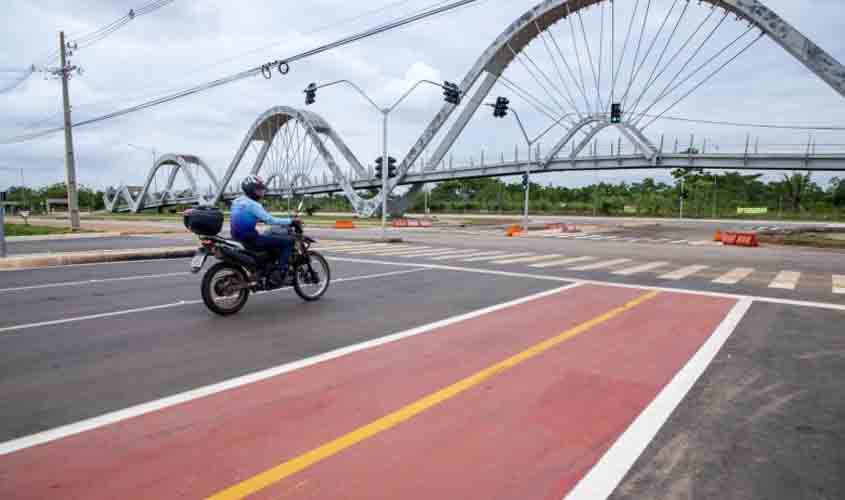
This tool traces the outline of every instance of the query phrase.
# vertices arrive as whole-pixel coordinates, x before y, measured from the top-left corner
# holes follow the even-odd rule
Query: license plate
[[[199,272],[202,268],[208,256],[204,250],[198,250],[192,259],[190,264],[191,272],[195,273]]]

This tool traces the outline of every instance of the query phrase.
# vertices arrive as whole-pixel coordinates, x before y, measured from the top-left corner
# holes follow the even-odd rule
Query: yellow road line
[[[410,419],[418,414],[443,402],[479,384],[492,377],[524,362],[657,296],[660,291],[651,291],[557,335],[446,387],[428,395],[372,422],[285,462],[210,496],[210,500],[228,500],[244,498],[311,466],[354,445]]]

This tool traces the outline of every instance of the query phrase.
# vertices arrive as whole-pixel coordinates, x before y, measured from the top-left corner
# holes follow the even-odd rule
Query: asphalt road
[[[396,407],[379,385],[390,382],[400,401],[408,401],[430,377],[450,384],[463,363],[442,360],[443,352],[459,353],[467,369],[492,362],[473,359],[485,351],[516,352],[545,337],[607,320],[607,327],[556,348],[554,359],[544,353],[513,372],[515,386],[490,382],[444,406],[436,421],[401,428],[392,440],[373,439],[357,445],[360,452],[327,459],[287,490],[267,490],[276,497],[287,495],[332,498],[329,483],[344,484],[346,459],[364,496],[368,466],[382,462],[382,440],[400,469],[379,473],[394,480],[397,493],[406,487],[426,498],[426,485],[439,485],[438,495],[486,498],[494,491],[504,498],[560,497],[608,460],[603,454],[649,400],[685,376],[672,374],[694,364],[698,343],[714,337],[728,309],[748,305],[715,358],[700,365],[704,375],[680,394],[677,410],[651,423],[654,431],[611,496],[615,498],[842,498],[845,494],[845,403],[839,395],[845,360],[840,323],[845,316],[845,296],[831,291],[831,274],[845,274],[840,254],[782,249],[734,249],[707,247],[409,232],[403,245],[375,246],[366,241],[342,242],[337,238],[368,238],[369,231],[346,236],[333,231],[314,231],[323,236],[335,281],[322,301],[305,304],[288,290],[253,296],[241,314],[225,319],[210,314],[199,300],[199,277],[188,273],[185,259],[0,272],[0,391],[3,395],[0,429],[0,497],[41,498],[41,486],[60,496],[106,497],[122,490],[110,483],[98,489],[85,476],[108,466],[139,497],[155,489],[155,479],[132,470],[163,463],[169,472],[160,484],[178,484],[182,495],[203,491],[194,475],[180,473],[179,450],[192,450],[181,437],[206,422],[217,423],[200,441],[225,443],[228,449],[256,446],[245,441],[228,443],[219,433],[241,428],[247,435],[254,418],[282,419],[305,436],[313,411],[316,436],[358,414],[381,415]],[[169,424],[143,440],[133,442],[132,419],[35,446],[28,436],[307,358],[572,284],[579,287],[482,316],[479,326],[459,322],[443,331],[397,341],[395,348],[375,347],[313,368],[331,371],[325,382],[304,383],[323,376],[307,367],[290,373],[303,380],[287,387],[285,399],[262,399],[248,409],[238,406],[284,375],[247,385],[202,412],[179,414],[180,406],[154,413]],[[245,477],[231,457],[209,453],[220,471],[210,476],[242,479],[266,467],[257,465]],[[481,443],[493,437],[510,454],[528,453],[533,459],[499,463]],[[795,290],[769,287],[783,269],[802,272]],[[755,270],[736,284],[713,283],[723,272],[742,266]],[[537,260],[506,263],[466,258],[492,252]],[[119,445],[102,448],[99,432],[123,425]],[[243,455],[278,462],[272,439],[261,439],[263,449]],[[333,406],[360,387],[365,389],[345,414],[332,413]],[[708,267],[680,280],[662,278],[660,274],[695,265]],[[75,466],[41,469],[69,452],[80,454]],[[653,300],[615,313],[623,316],[613,321],[606,313],[628,300]],[[438,436],[451,436],[450,456],[436,459]],[[418,484],[435,462],[457,467]],[[553,267],[531,267],[557,258],[590,258]],[[665,263],[647,271],[615,274],[657,261]],[[85,468],[90,456],[118,460]],[[122,465],[136,451],[147,458],[129,467]],[[594,455],[595,470],[574,458]],[[523,309],[539,300],[551,300],[543,309]],[[489,477],[507,477],[507,484],[485,483]],[[470,489],[460,480],[478,475]],[[655,299],[645,287],[661,287]],[[607,262],[602,268],[572,269]],[[507,465],[510,475],[492,471]],[[146,430],[160,425],[138,422]]]

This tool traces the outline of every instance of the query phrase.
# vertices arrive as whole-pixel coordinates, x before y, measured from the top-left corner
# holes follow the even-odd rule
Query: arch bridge
[[[664,137],[649,136],[647,130],[766,37],[828,85],[839,97],[845,96],[845,67],[758,0],[544,0],[515,20],[482,53],[459,84],[465,95],[460,105],[444,103],[398,165],[398,175],[388,181],[386,194],[370,169],[364,167],[328,122],[316,113],[287,106],[271,107],[253,122],[221,179],[196,155],[166,155],[158,160],[140,188],[119,187],[106,193],[108,209],[133,211],[185,203],[216,203],[236,196],[236,176],[261,173],[268,177],[271,195],[343,193],[360,216],[377,214],[383,197],[402,184],[411,188],[391,200],[392,210],[402,211],[426,182],[520,174],[529,169],[534,173],[568,171],[699,167],[713,169],[788,170],[845,170],[845,154],[817,154],[813,145],[787,152],[760,152],[747,143],[733,152],[708,153],[669,147]],[[558,125],[551,127],[554,146],[534,158],[457,166],[444,160],[489,95],[500,88],[521,100],[520,109],[532,109],[540,117]],[[596,144],[597,136],[607,129],[619,134],[620,142],[608,152],[600,152]],[[161,166],[172,166],[164,190],[152,193],[150,186]],[[187,180],[188,188],[177,192],[173,185],[179,172]],[[203,175],[209,192],[202,194],[197,178]],[[618,121],[609,112],[615,103],[622,111]]]

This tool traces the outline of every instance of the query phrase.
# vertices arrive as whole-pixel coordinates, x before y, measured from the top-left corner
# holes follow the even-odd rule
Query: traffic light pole
[[[389,107],[382,108],[359,87],[349,80],[339,80],[320,85],[312,84],[306,88],[306,105],[313,103],[314,92],[319,89],[339,84],[347,84],[355,90],[382,114],[382,139],[383,143],[382,156],[382,206],[381,236],[382,240],[387,240],[387,219],[388,183],[390,167],[388,152],[388,126],[390,113],[416,89],[419,85],[424,83],[436,86],[448,91],[457,92],[457,86],[446,82],[451,87],[428,80],[419,80]]]
[[[388,181],[388,150],[387,146],[388,142],[388,122],[391,109],[385,108],[381,110],[383,117],[383,134],[382,138],[383,142],[382,159],[383,170],[382,171],[382,195],[381,239],[386,241],[387,237],[386,231],[387,217],[387,203],[388,195],[387,191]]]
[[[528,149],[528,155],[525,172],[526,180],[524,200],[523,230],[527,232],[528,228],[528,214],[530,198],[530,181],[532,158],[532,150],[534,144],[565,119],[575,113],[569,113],[565,114],[552,124],[535,138],[530,139],[516,110],[510,108],[515,117],[526,142]],[[540,162],[538,155],[535,151],[535,156],[534,161]]]

